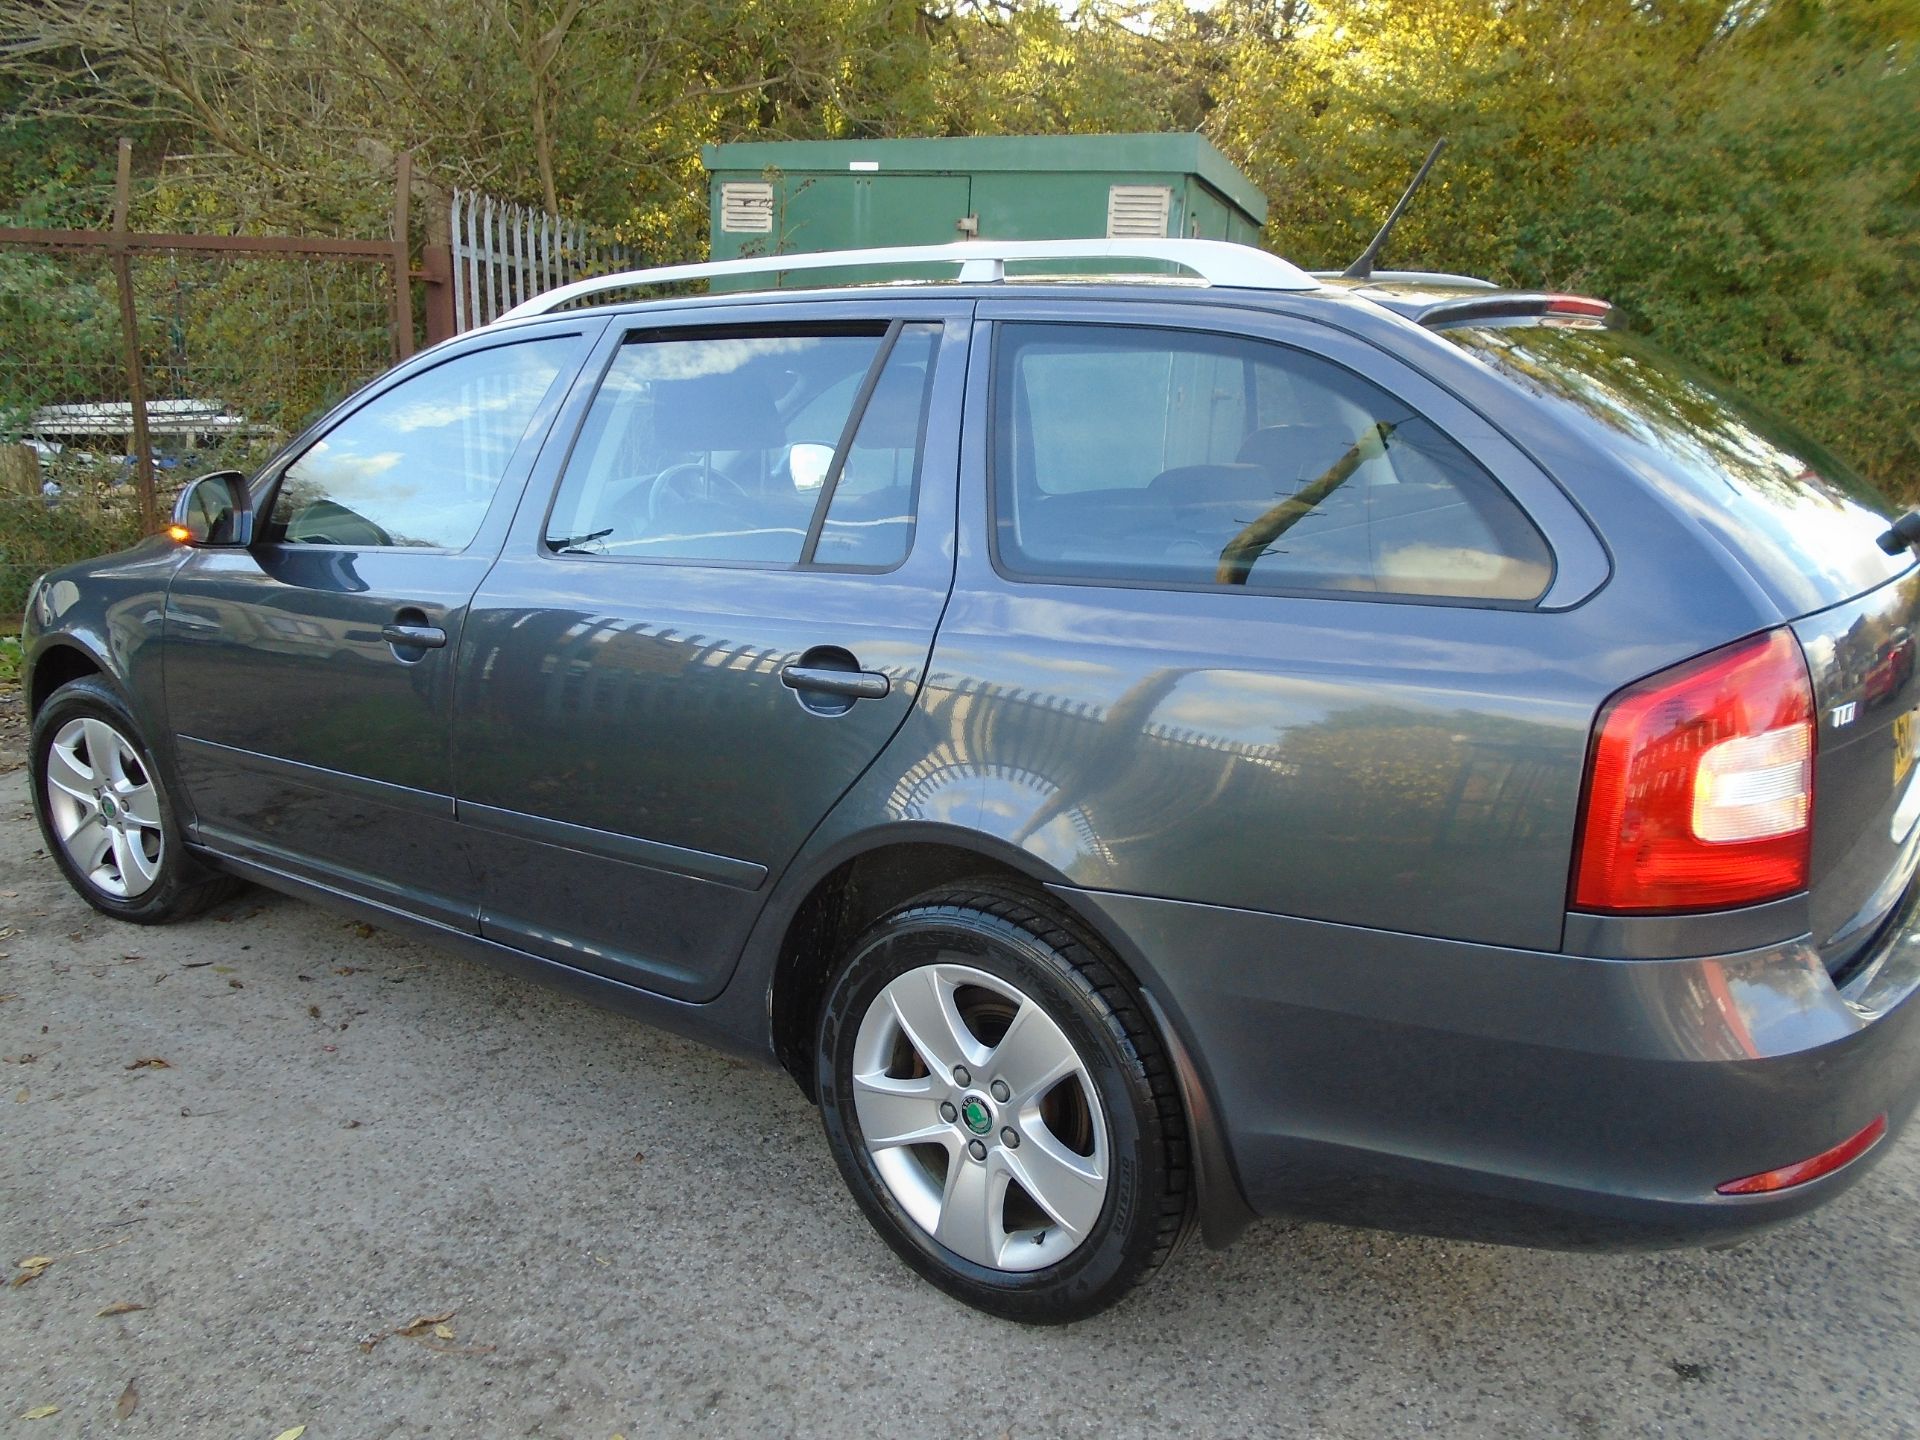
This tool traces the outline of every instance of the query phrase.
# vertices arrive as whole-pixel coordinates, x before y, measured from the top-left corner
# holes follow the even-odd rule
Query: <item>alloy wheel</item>
[[[157,788],[136,746],[108,722],[90,716],[71,720],[57,731],[47,753],[45,772],[46,799],[53,832],[69,860],[100,892],[117,899],[132,900],[146,893],[157,882],[165,856],[166,841]]]
[[[1109,1128],[1085,1063],[1060,1026],[1039,1004],[1006,981],[971,967],[941,963],[909,969],[888,983],[867,1008],[855,1040],[852,1086],[855,1111],[867,1153],[897,1204],[934,1240],[970,1262],[1003,1271],[1030,1272],[1057,1263],[1078,1247],[1099,1222],[1108,1192]]]

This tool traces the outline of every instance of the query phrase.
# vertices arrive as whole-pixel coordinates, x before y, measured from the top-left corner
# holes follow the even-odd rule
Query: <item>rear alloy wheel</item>
[[[114,917],[140,923],[157,923],[192,916],[233,891],[238,882],[212,873],[187,853],[172,801],[137,728],[115,691],[99,678],[87,677],[63,685],[34,716],[29,754],[35,809],[47,847],[73,888],[94,907]]]
[[[908,1262],[951,1294],[991,1313],[1040,1324],[1078,1319],[1111,1305],[1168,1258],[1187,1214],[1188,1169],[1181,1109],[1159,1043],[1117,970],[1093,940],[1039,894],[985,884],[951,888],[923,897],[873,927],[857,946],[829,992],[822,1023],[818,1079],[828,1135],[851,1188],[880,1232]]]

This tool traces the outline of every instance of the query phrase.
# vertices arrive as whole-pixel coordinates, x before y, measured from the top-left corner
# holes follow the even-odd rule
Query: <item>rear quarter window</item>
[[[1616,458],[1661,491],[1741,562],[1792,616],[1845,601],[1908,570],[1912,557],[1883,553],[1876,540],[1901,511],[1830,452],[1716,382],[1628,332],[1587,322],[1525,323],[1448,328],[1440,333],[1549,406],[1597,449]]]
[[[1391,595],[1524,604],[1537,599],[1552,578],[1553,560],[1539,531],[1493,478],[1457,444],[1402,401],[1339,366],[1291,347],[1231,335],[1107,325],[1016,323],[1001,325],[995,343],[993,455],[996,557],[1004,570],[1021,577],[1301,593]]]

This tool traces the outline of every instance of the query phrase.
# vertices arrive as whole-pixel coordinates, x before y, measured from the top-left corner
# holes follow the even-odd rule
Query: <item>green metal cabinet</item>
[[[1266,197],[1201,135],[1178,133],[749,143],[709,146],[701,152],[709,177],[712,259],[878,246],[936,244],[968,238],[1041,239],[1155,235],[1220,239],[1255,245],[1267,214]],[[807,285],[867,278],[851,270],[808,273]],[[907,271],[891,270],[888,278],[909,278]]]

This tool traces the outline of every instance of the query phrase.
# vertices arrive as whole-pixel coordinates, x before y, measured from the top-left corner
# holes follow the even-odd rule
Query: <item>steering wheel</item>
[[[711,488],[715,485],[730,493],[730,498],[744,503],[750,498],[745,488],[723,472],[698,462],[684,462],[667,467],[653,479],[647,498],[647,516],[650,526],[659,519],[663,510],[673,505],[684,506],[716,498],[695,492],[691,482],[699,482]]]

